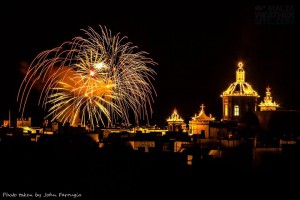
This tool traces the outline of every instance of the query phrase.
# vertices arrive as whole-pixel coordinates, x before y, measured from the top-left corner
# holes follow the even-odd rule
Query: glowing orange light
[[[243,70],[244,64],[241,62],[238,63],[238,68],[236,71],[236,81],[229,86],[227,90],[226,90],[222,93],[221,97],[228,96],[250,96],[259,97],[258,93],[254,90],[250,84],[245,81],[245,73],[244,68]]]
[[[243,68],[244,64],[243,66],[243,62],[239,62],[238,65],[239,68]]]
[[[171,115],[167,120],[167,122],[183,122],[184,120],[178,115],[180,114],[178,114],[176,109],[174,109],[173,113]]]
[[[266,96],[265,96],[263,101],[261,101],[261,103],[257,106],[259,106],[261,111],[270,111],[275,110],[279,107],[279,103],[278,105],[275,101],[273,103],[271,94],[270,90],[272,89],[268,86],[266,89]]]
[[[94,70],[90,70],[90,76],[94,76],[95,75],[95,71]]]

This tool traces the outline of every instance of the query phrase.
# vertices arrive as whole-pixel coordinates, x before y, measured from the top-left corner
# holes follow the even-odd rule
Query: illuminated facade
[[[193,119],[189,121],[189,133],[192,134],[204,134],[202,135],[206,138],[209,138],[209,122],[214,120],[216,119],[211,116],[212,115],[208,116],[206,115],[204,109],[205,107],[203,103],[201,106],[201,109],[198,115],[195,114],[195,116],[191,118]]]
[[[28,126],[26,127],[31,127],[31,117],[27,118],[29,119],[25,118],[17,118],[17,127],[23,127]]]
[[[186,124],[185,124],[183,119],[178,115],[180,114],[178,114],[176,109],[175,108],[171,116],[167,119],[168,125],[168,131],[175,132],[181,132],[181,131],[185,132],[186,130]]]
[[[273,103],[271,94],[270,90],[272,89],[269,87],[268,87],[266,89],[266,96],[264,97],[264,101],[261,102],[258,106],[260,107],[260,111],[273,111],[277,110],[278,106],[279,108],[279,104],[278,104],[274,101]]]
[[[244,66],[242,62],[238,62],[238,68],[236,72],[236,81],[229,86],[228,89],[223,92],[221,96],[223,100],[223,120],[232,120],[239,121],[247,111],[256,111],[257,107],[257,101],[259,97],[258,93],[255,91],[249,83],[245,82],[245,75]]]

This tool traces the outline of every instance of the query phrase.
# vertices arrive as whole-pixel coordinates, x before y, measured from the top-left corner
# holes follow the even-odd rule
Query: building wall
[[[203,147],[212,149],[227,148],[232,148],[246,144],[247,141],[245,140],[226,139],[225,139],[197,139],[197,144],[199,144]]]
[[[3,120],[3,127],[9,127],[9,120]]]
[[[283,136],[284,135],[295,135],[299,136],[300,134],[300,122],[299,124],[300,118],[300,111],[296,110],[277,110],[275,111],[258,111],[255,113],[258,119],[260,127],[264,130],[270,132],[268,133],[272,133]]]
[[[175,141],[174,144],[174,152],[180,152],[182,145],[186,144],[190,144],[192,142],[188,141]]]
[[[210,127],[210,138],[222,138],[227,137],[229,133],[228,132],[227,128],[221,127]]]
[[[168,125],[168,131],[173,132],[178,132],[185,131],[186,129],[186,124],[181,122],[169,122]]]
[[[242,118],[245,113],[246,112],[250,110],[255,111],[257,110],[257,97],[249,96],[227,96],[223,97],[223,119],[226,120],[234,120],[238,121]],[[234,107],[236,104],[239,108],[239,115],[237,116],[234,115]],[[228,112],[226,112],[226,107],[228,107]],[[226,114],[226,113],[228,113],[227,117]]]
[[[29,119],[25,118],[18,118],[17,121],[17,127],[22,127],[26,126],[31,127],[31,117],[27,118]]]
[[[209,122],[202,122],[194,121],[190,121],[189,125],[190,127],[190,134],[200,134],[204,131],[205,138],[210,138],[209,129]]]
[[[129,143],[134,150],[139,150],[139,148],[144,148],[145,150],[145,152],[149,152],[149,148],[155,148],[155,141],[129,141]]]
[[[270,156],[272,159],[272,155],[274,158],[274,155],[279,155],[281,153],[282,149],[278,147],[262,147],[258,148],[254,147],[253,150],[253,158],[252,156],[253,162],[253,166],[255,167],[259,167],[263,165],[264,165],[267,160],[270,160]]]

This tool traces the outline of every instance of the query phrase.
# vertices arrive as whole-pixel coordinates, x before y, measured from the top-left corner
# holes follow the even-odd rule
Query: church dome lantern
[[[229,86],[227,90],[226,90],[222,93],[221,97],[228,96],[248,96],[259,97],[258,93],[254,90],[250,84],[245,81],[245,72],[243,68],[244,64],[241,62],[238,63],[238,68],[236,72],[236,81]]]

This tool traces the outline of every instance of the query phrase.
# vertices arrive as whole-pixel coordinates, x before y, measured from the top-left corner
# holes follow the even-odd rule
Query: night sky
[[[138,46],[138,50],[147,51],[149,55],[158,65],[154,67],[157,73],[154,83],[157,93],[153,107],[154,114],[149,123],[162,125],[175,107],[186,122],[199,110],[202,103],[206,104],[206,114],[212,113],[219,121],[221,116],[222,102],[220,95],[235,79],[235,73],[238,61],[244,61],[246,74],[246,79],[261,96],[261,100],[264,96],[266,87],[270,85],[273,99],[281,105],[281,109],[300,109],[300,78],[298,73],[300,53],[299,40],[298,8],[296,4],[284,1],[275,4],[262,1],[258,3],[239,4],[227,2],[222,4],[198,2],[193,3],[186,1],[171,4],[165,3],[144,2],[136,3],[104,3],[100,1],[90,2],[86,0],[79,3],[74,1],[70,4],[52,1],[43,2],[39,4],[15,3],[11,1],[1,8],[7,12],[1,12],[1,67],[1,82],[2,90],[0,112],[0,120],[8,119],[8,112],[10,108],[13,117],[20,117],[18,111],[17,92],[23,77],[20,71],[22,63],[30,63],[37,54],[44,50],[51,49],[72,38],[84,34],[80,29],[86,29],[90,26],[98,30],[98,25],[107,26],[114,34],[121,33],[121,36],[127,36],[129,41]],[[32,117],[35,122],[42,114],[42,109],[38,106],[34,91],[25,115]],[[279,17],[273,16],[272,22],[265,22],[262,14],[272,14],[273,11],[280,14],[284,13],[288,15],[283,23],[278,22]]]

